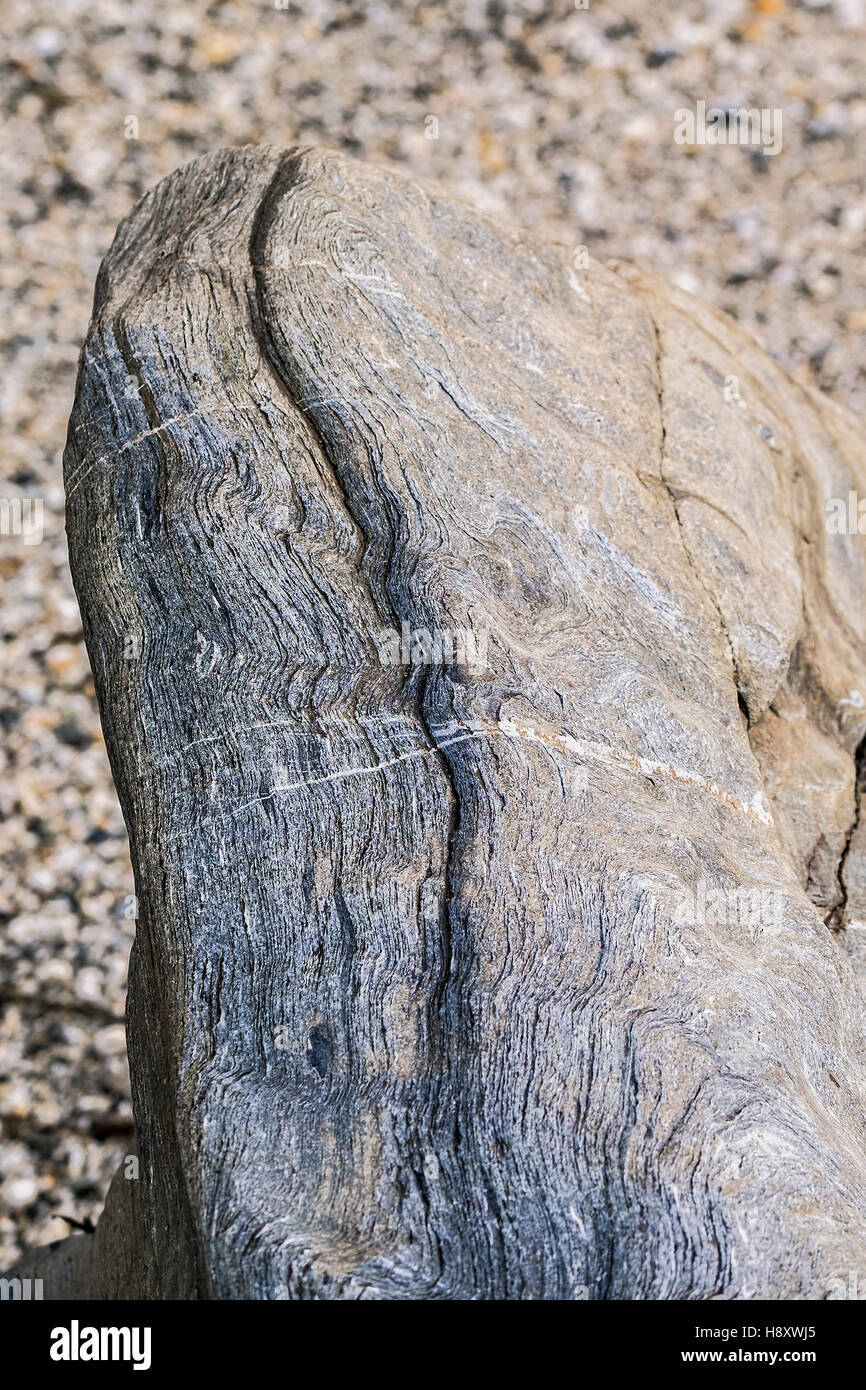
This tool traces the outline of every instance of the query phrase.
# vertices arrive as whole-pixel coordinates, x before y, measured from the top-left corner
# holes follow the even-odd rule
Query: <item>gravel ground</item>
[[[793,375],[861,411],[866,397],[866,289],[863,279],[866,78],[863,1],[718,0],[712,5],[574,5],[571,0],[430,4],[261,1],[242,3],[7,0],[2,5],[5,140],[0,155],[0,269],[3,447],[0,499],[21,499],[30,534],[0,534],[3,638],[0,673],[0,970],[0,1268],[25,1247],[66,1234],[64,1215],[83,1222],[97,1217],[109,1178],[132,1142],[122,1023],[133,888],[123,825],[110,779],[66,560],[60,458],[96,270],[118,221],[142,192],[187,159],[225,143],[325,143],[449,186],[483,208],[592,254],[642,261],[737,317]],[[675,110],[706,105],[781,109],[783,148],[777,156],[736,145],[687,147],[674,142]]]

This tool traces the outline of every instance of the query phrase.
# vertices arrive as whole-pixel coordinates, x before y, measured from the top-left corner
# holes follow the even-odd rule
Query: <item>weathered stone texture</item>
[[[130,983],[129,1044],[142,1171],[134,1222],[142,1290],[166,1297],[569,1299],[585,1285],[593,1299],[821,1298],[866,1263],[863,1012],[851,963],[866,907],[866,832],[857,823],[855,754],[866,729],[866,593],[862,539],[826,533],[825,499],[866,487],[861,443],[843,410],[793,384],[734,324],[633,266],[575,266],[568,249],[537,243],[437,193],[330,152],[245,147],[198,160],[157,187],[122,224],[100,275],[65,457],[70,553],[112,764],[132,843],[140,910]],[[487,662],[386,663],[384,632],[467,633]]]

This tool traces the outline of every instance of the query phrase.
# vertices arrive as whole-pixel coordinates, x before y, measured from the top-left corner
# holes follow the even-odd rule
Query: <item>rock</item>
[[[866,729],[864,551],[859,535],[829,534],[825,503],[866,485],[856,428],[841,408],[795,384],[731,322],[633,266],[587,264],[435,192],[330,152],[246,147],[197,160],[158,186],[125,220],[101,269],[65,455],[69,549],[111,762],[132,843],[138,915],[127,1013],[140,1177],[117,1180],[99,1231],[24,1262],[55,1298],[78,1288],[164,1298],[628,1299],[821,1298],[863,1265],[866,1228],[863,1007],[846,942],[866,879],[856,756]]]

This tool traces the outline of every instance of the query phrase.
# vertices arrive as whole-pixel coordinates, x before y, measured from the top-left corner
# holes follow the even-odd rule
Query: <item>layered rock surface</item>
[[[857,751],[866,729],[866,591],[861,537],[827,532],[826,501],[866,487],[856,427],[840,408],[794,384],[731,322],[630,265],[575,265],[570,252],[493,223],[445,196],[330,152],[246,147],[196,161],[157,187],[123,223],[100,274],[65,456],[70,552],[113,770],[130,833],[140,907],[127,1014],[141,1173],[116,1237],[147,1296],[239,1298],[824,1298],[866,1264],[863,1015],[855,968],[866,905],[866,839],[858,818]],[[111,1266],[110,1216],[100,1236]]]

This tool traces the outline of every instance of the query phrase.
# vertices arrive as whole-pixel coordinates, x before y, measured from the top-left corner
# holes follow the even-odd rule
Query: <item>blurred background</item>
[[[111,1175],[133,1143],[123,1029],[126,964],[133,929],[132,880],[125,834],[106,760],[66,557],[60,464],[79,348],[86,330],[97,268],[120,218],[147,188],[190,158],[221,145],[322,143],[451,188],[495,218],[505,218],[592,254],[641,261],[738,318],[793,375],[860,411],[866,398],[866,286],[862,272],[866,220],[866,32],[863,0],[717,0],[709,5],[554,0],[445,0],[441,3],[239,0],[227,3],[94,0],[5,0],[1,5],[4,138],[0,155],[0,324],[3,499],[43,500],[44,537],[0,535],[0,1270],[30,1245],[52,1241],[97,1218]],[[784,146],[775,157],[747,146],[682,146],[673,140],[676,109],[709,106],[781,108]]]

